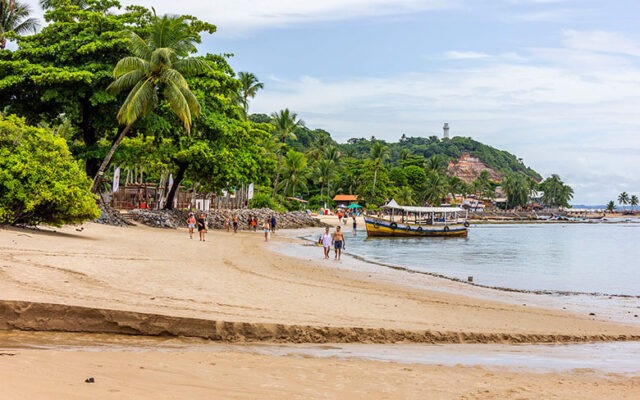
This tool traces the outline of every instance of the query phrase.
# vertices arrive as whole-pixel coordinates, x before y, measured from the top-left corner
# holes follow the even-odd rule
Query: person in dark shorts
[[[346,243],[345,240],[344,235],[342,231],[340,226],[337,226],[336,229],[335,233],[333,235],[333,244],[335,252],[335,257],[333,257],[337,260],[340,260],[342,249],[345,248]]]
[[[275,233],[276,229],[276,223],[277,223],[275,215],[272,215],[270,221],[271,232],[274,233]]]
[[[205,236],[207,232],[207,228],[206,215],[204,212],[201,212],[196,219],[197,223],[198,232],[199,232],[200,241],[206,241],[206,240]]]
[[[233,221],[232,226],[233,224],[233,229],[234,233],[237,233],[238,227],[238,219],[237,215],[234,215],[233,217]]]

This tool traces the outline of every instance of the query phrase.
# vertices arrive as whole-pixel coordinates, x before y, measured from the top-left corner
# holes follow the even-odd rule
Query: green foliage
[[[249,202],[249,208],[267,208],[278,211],[283,211],[282,207],[279,206],[278,202],[267,193],[257,193]]]
[[[539,187],[543,192],[542,201],[546,206],[555,207],[569,207],[569,202],[573,197],[573,192],[572,188],[562,182],[562,181],[558,175],[554,174],[541,183],[540,183]]]
[[[72,157],[64,140],[46,129],[27,126],[23,120],[11,115],[7,119],[0,117],[0,224],[20,224],[37,225],[42,223],[58,226],[83,222],[98,217],[100,213],[94,198],[89,192],[90,182]]]
[[[313,210],[317,210],[324,207],[325,205],[329,208],[334,208],[335,204],[331,198],[327,196],[323,195],[315,195],[310,197],[307,205],[309,209]]]

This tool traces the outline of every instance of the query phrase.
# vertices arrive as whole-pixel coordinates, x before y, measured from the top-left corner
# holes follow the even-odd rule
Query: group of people
[[[334,253],[335,251],[334,259],[340,260],[341,256],[342,250],[346,248],[346,243],[344,235],[342,230],[339,224],[332,235],[330,232],[330,228],[328,227],[325,228],[325,232],[320,236],[318,243],[322,245],[324,253],[324,258],[329,260],[330,256],[330,252],[332,245],[334,248]]]
[[[342,222],[345,226],[350,216],[351,220],[352,218],[352,222],[353,232],[355,233],[357,229],[357,225],[356,214],[355,212],[351,211],[347,213],[343,214],[341,210],[338,210],[337,215],[339,223]]]
[[[189,231],[189,236],[192,240],[195,228],[197,227],[201,241],[206,241],[207,223],[206,214],[203,212],[198,213],[197,218],[194,212],[190,212],[187,220],[187,224]],[[275,233],[277,222],[274,214],[270,218],[266,218],[262,224],[262,229],[264,233],[265,241],[268,241],[269,234],[270,232]],[[237,215],[234,215],[231,220],[227,218],[224,223],[226,231],[229,232],[232,226],[234,233],[237,233],[239,226],[239,220]],[[258,219],[254,216],[249,216],[247,220],[248,230],[257,231]]]
[[[187,220],[187,224],[189,232],[190,239],[194,238],[193,237],[194,229],[197,227],[199,235],[200,241],[206,241],[207,225],[207,221],[206,214],[203,212],[199,213],[197,218],[193,212],[190,212]]]

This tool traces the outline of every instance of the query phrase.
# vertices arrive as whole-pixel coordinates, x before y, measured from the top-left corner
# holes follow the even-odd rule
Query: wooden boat
[[[382,208],[389,214],[382,217],[365,216],[365,224],[368,237],[466,237],[468,233],[467,211],[461,208],[453,207],[424,207],[400,206],[393,200]]]

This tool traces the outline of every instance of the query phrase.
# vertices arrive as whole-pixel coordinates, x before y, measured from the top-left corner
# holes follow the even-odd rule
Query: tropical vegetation
[[[336,193],[357,194],[360,203],[373,209],[394,197],[403,204],[430,205],[459,202],[464,198],[494,199],[500,191],[507,197],[506,208],[527,207],[537,192],[542,192],[541,202],[548,207],[568,207],[574,191],[555,174],[545,180],[513,155],[465,137],[441,138],[436,136],[416,137],[401,136],[396,143],[374,138],[353,138],[338,144],[326,130],[308,128],[296,112],[287,107],[269,114],[250,114],[250,103],[265,86],[252,72],[234,72],[229,63],[229,54],[198,54],[202,35],[215,33],[216,26],[188,15],[158,16],[154,10],[135,5],[124,7],[116,0],[42,0],[46,23],[39,32],[31,34],[37,22],[30,19],[29,10],[16,1],[2,0],[2,37],[15,41],[16,50],[0,50],[0,108],[10,121],[24,131],[50,132],[58,141],[64,141],[68,149],[58,146],[62,154],[73,157],[76,164],[93,182],[93,192],[105,191],[116,167],[143,172],[144,178],[166,188],[165,208],[172,208],[179,187],[215,194],[239,193],[253,182],[257,193],[248,206],[299,208],[307,200],[307,207],[333,206],[332,199]],[[478,158],[487,168],[466,181],[452,173],[451,167],[466,153]],[[65,220],[74,221],[96,215],[81,201],[84,210]],[[5,217],[4,221],[25,221],[14,216]],[[74,190],[88,190],[86,184],[77,184]],[[47,221],[60,224],[63,219],[53,219]],[[8,187],[0,187],[6,195]]]

